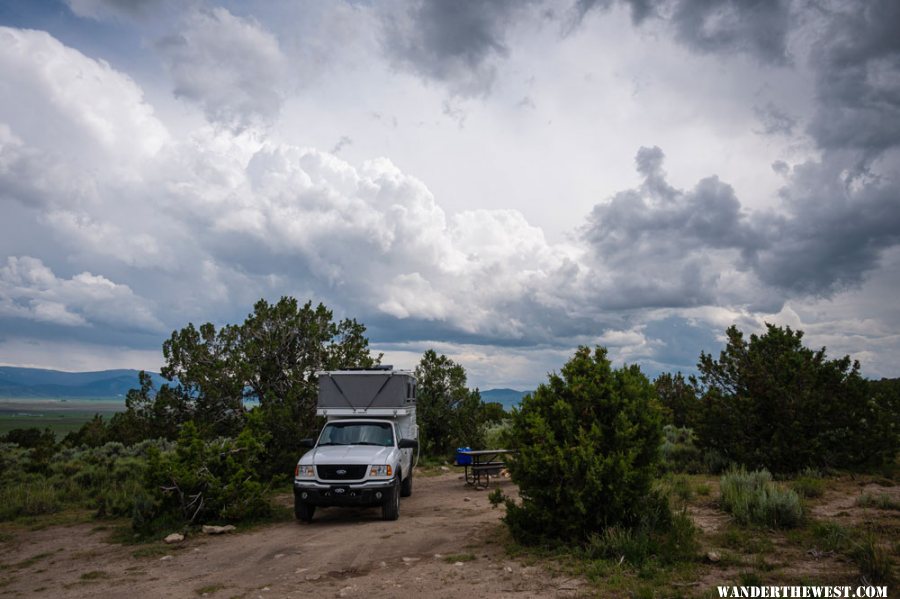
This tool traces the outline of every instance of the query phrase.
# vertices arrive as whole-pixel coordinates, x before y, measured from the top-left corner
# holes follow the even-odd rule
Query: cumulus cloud
[[[187,16],[180,31],[161,39],[157,45],[164,56],[174,83],[174,93],[178,96],[200,104],[210,121],[238,130],[254,125],[270,124],[279,112],[283,101],[288,77],[287,61],[275,36],[254,20],[235,16],[224,7],[194,11]]]
[[[156,152],[168,140],[168,133],[144,99],[142,90],[131,78],[117,71],[104,61],[91,59],[74,49],[67,47],[45,32],[0,27],[0,70],[3,74],[4,88],[15,92],[0,94],[0,114],[7,129],[0,143],[18,145],[21,152],[28,154],[27,147],[53,148],[48,155],[58,164],[62,162],[83,169],[100,154],[105,158],[114,158],[118,166],[139,163]]]
[[[25,256],[7,258],[6,265],[0,268],[0,315],[67,326],[82,326],[99,324],[128,329],[146,329],[159,331],[163,326],[154,315],[148,303],[137,297],[127,285],[117,284],[102,276],[86,272],[74,275],[71,279],[58,278],[40,259]]]

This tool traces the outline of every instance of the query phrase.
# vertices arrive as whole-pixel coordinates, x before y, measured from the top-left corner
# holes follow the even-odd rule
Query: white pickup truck
[[[384,520],[395,520],[399,517],[400,497],[411,496],[415,452],[418,448],[418,431],[415,422],[415,380],[410,372],[392,370],[389,366],[376,369],[320,372],[317,413],[328,420],[317,439],[304,439],[300,444],[311,449],[299,459],[294,476],[295,515],[299,521],[311,522],[317,507],[338,506],[381,506]]]

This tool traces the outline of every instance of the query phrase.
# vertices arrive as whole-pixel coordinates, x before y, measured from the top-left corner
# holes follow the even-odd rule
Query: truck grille
[[[321,465],[316,466],[319,479],[328,480],[359,480],[364,478],[368,465]]]

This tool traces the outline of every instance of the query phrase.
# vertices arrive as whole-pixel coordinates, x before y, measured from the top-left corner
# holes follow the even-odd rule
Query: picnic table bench
[[[501,471],[507,466],[505,456],[517,453],[513,450],[501,449],[486,449],[482,450],[463,450],[457,452],[457,466],[465,467],[465,483],[469,485],[488,487],[491,476],[499,476]],[[460,463],[460,456],[467,456],[471,459]]]

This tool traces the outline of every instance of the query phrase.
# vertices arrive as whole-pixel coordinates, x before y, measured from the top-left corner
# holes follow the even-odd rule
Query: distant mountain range
[[[43,369],[0,366],[0,398],[12,398],[57,399],[80,398],[105,399],[124,398],[129,389],[138,388],[138,371],[125,369],[90,372],[67,372]],[[166,381],[157,373],[150,373],[157,387]]]
[[[488,403],[494,402],[502,404],[506,410],[516,407],[520,404],[522,398],[527,394],[533,393],[530,391],[519,391],[512,389],[503,388],[499,389],[492,389],[480,391],[482,401]]]
[[[138,387],[138,370],[122,369],[91,372],[67,372],[43,369],[0,366],[0,398],[31,399],[66,399],[70,398],[111,399],[119,398],[123,400],[129,389]],[[500,403],[507,409],[518,406],[523,396],[530,392],[504,388],[484,390],[480,392],[483,401]],[[157,388],[166,382],[159,373],[150,373]]]

